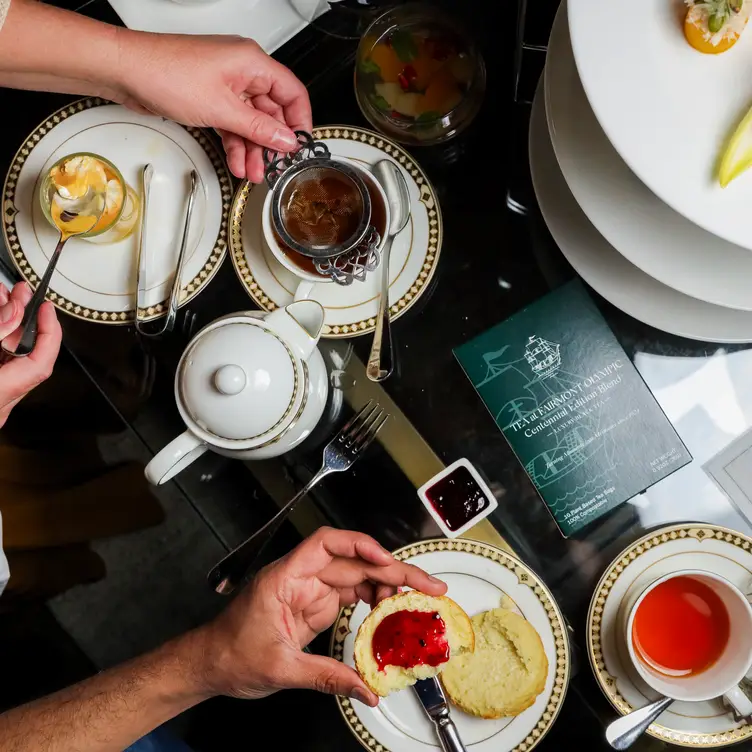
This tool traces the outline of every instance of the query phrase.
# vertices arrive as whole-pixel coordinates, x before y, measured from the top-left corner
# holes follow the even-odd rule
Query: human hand
[[[289,69],[266,54],[255,41],[241,37],[152,34],[119,29],[119,56],[117,79],[112,88],[121,92],[120,101],[131,108],[164,116],[187,125],[216,128],[222,137],[230,170],[238,177],[259,183],[263,178],[263,147],[280,152],[288,152],[298,148],[294,130],[312,130],[311,106],[306,88]]]
[[[396,592],[399,586],[408,586],[432,595],[445,594],[447,585],[412,565],[397,561],[371,537],[357,532],[322,528],[286,556],[263,569],[216,620],[198,631],[202,667],[198,669],[211,692],[250,699],[263,697],[285,688],[306,688],[355,698],[371,706],[378,704],[378,698],[363,682],[355,670],[334,659],[302,652],[303,648],[318,634],[333,624],[341,607],[363,600],[372,605]]]
[[[52,303],[46,301],[40,308],[38,314],[38,334],[35,348],[27,357],[11,358],[0,365],[0,428],[4,425],[13,407],[29,392],[48,378],[51,374],[61,345],[62,331]],[[0,283],[0,341],[11,350],[15,349],[22,334],[20,326],[25,308],[32,296],[31,290],[24,281],[15,285],[10,294],[4,285]]]

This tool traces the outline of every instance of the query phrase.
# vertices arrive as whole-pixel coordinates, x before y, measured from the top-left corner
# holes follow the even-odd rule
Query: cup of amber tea
[[[723,696],[744,716],[752,712],[752,701],[748,698],[745,677],[752,665],[752,607],[743,593],[731,583],[717,574],[699,570],[679,570],[655,579],[627,603],[626,638],[629,655],[636,671],[649,686],[661,694],[682,701],[704,701]]]

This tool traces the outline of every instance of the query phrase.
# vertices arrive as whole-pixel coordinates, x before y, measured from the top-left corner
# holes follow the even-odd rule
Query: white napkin
[[[236,34],[251,38],[258,42],[267,53],[271,54],[316,18],[328,9],[328,3],[324,0],[217,0],[213,2],[203,2],[179,3],[172,0],[108,0],[127,27],[136,30],[169,33],[200,34]]]

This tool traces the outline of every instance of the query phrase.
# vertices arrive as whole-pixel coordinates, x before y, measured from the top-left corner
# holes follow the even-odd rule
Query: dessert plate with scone
[[[368,686],[382,698],[375,709],[341,696],[337,701],[349,727],[364,747],[389,752],[415,752],[441,748],[435,730],[411,687],[417,680],[438,676],[448,700],[452,718],[465,745],[477,752],[512,752],[532,749],[549,730],[561,709],[569,678],[570,652],[564,620],[550,592],[536,574],[510,553],[484,543],[465,540],[434,539],[413,544],[394,552],[397,559],[410,562],[448,583],[447,596],[436,598],[411,590],[385,600],[372,610],[365,602],[342,610],[333,631],[331,655],[356,669]]]

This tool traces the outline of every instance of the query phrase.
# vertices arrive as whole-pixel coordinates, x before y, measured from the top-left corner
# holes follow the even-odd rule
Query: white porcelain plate
[[[452,706],[451,713],[464,744],[475,752],[520,752],[533,749],[554,723],[564,699],[570,674],[570,652],[565,623],[552,595],[534,572],[512,555],[485,543],[463,540],[436,539],[410,545],[394,553],[399,560],[407,560],[448,583],[448,597],[453,599],[470,615],[499,606],[502,600],[524,616],[538,630],[548,658],[549,670],[545,688],[533,705],[517,717],[489,720],[473,717]],[[376,709],[343,697],[336,698],[346,723],[365,748],[384,752],[424,752],[440,748],[433,726],[426,716],[411,688],[382,699]],[[354,667],[353,650],[357,630],[369,611],[369,606],[361,602],[357,606],[343,609],[334,628],[331,646],[332,656]]]
[[[686,294],[713,304],[750,311],[752,306],[749,281],[752,277],[752,253],[705,231],[672,209],[647,188],[626,165],[600,127],[587,100],[574,63],[566,15],[566,4],[561,4],[550,36],[545,73],[545,101],[551,139],[562,172],[575,198],[589,219],[608,241],[632,263],[657,280]]]
[[[623,629],[622,605],[632,594],[645,588],[653,579],[683,569],[705,570],[722,576],[747,594],[752,584],[752,539],[738,532],[722,527],[700,524],[680,524],[662,528],[645,536],[628,547],[609,565],[596,588],[590,607],[587,628],[588,650],[592,668],[603,692],[620,713],[625,714],[658,698],[657,694],[645,684],[630,664]],[[752,726],[736,722],[718,699],[706,702],[674,702],[649,728],[648,733],[669,743],[691,747],[716,747],[736,743],[752,736]]]
[[[140,315],[146,320],[165,314],[182,233],[191,169],[196,169],[200,178],[200,188],[194,211],[182,284],[181,305],[197,295],[216,273],[226,252],[227,228],[232,189],[223,156],[205,132],[156,117],[140,115],[99,99],[83,99],[53,114],[31,134],[15,156],[7,176],[4,189],[3,231],[11,256],[20,273],[35,287],[45,270],[59,235],[43,216],[37,195],[40,177],[59,158],[79,150],[97,153],[115,163],[130,186],[141,194],[141,171],[147,162],[154,166],[147,227],[146,251],[149,255],[147,308]],[[47,297],[61,310],[87,320],[113,324],[130,323],[135,318],[139,230],[122,241],[109,244],[96,244],[74,238],[67,243],[54,274]]]
[[[598,231],[588,219],[574,198],[558,165],[546,124],[542,82],[536,94],[531,117],[529,139],[529,156],[534,189],[544,219],[559,248],[577,273],[597,292],[614,305],[636,319],[663,331],[692,339],[710,342],[743,343],[752,341],[752,313],[712,305],[683,294],[657,281],[626,260]]]
[[[377,161],[388,158],[397,163],[406,179],[411,199],[411,217],[406,227],[394,239],[391,252],[389,299],[391,320],[398,318],[414,304],[427,287],[437,267],[443,238],[442,218],[436,193],[422,170],[401,147],[379,134],[361,128],[345,126],[328,126],[314,129],[314,138],[326,141],[332,155],[347,157],[371,168]],[[261,308],[268,310],[291,303],[300,280],[275,260],[263,236],[261,222],[261,212],[268,189],[265,184],[255,187],[244,181],[236,193],[231,215],[231,255],[237,273],[248,293]],[[324,337],[337,338],[357,336],[371,332],[375,329],[380,283],[380,269],[361,282],[355,282],[346,287],[332,283],[316,284],[308,297],[318,301],[325,309]]]
[[[635,174],[668,205],[708,231],[742,247],[752,249],[752,224],[749,220],[749,207],[752,200],[752,170],[723,190],[716,180],[716,165],[724,143],[752,103],[752,37],[749,27],[730,51],[716,55],[701,54],[688,45],[682,32],[686,7],[682,0],[634,0],[628,3],[569,0],[568,13],[573,50],[581,80],[593,110],[610,141]]]

